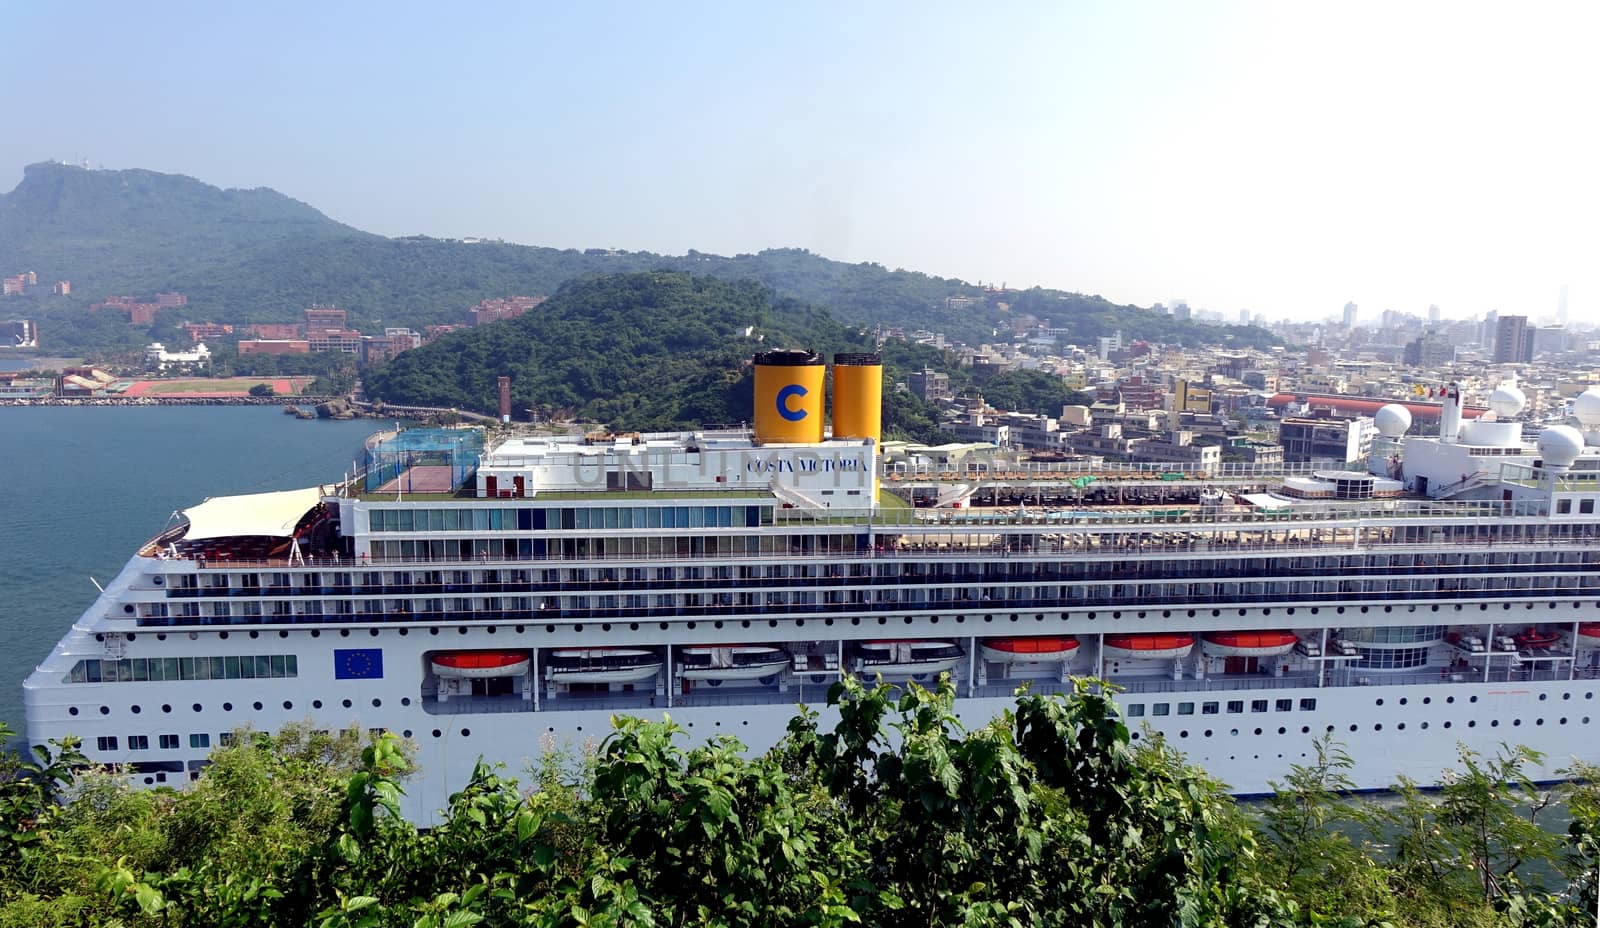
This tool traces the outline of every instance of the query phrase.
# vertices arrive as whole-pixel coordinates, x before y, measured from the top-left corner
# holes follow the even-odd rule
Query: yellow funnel
[[[833,437],[837,439],[854,439],[871,438],[875,444],[881,443],[882,419],[882,392],[883,372],[881,356],[877,354],[836,354],[834,358],[833,377]]]
[[[754,358],[755,380],[755,442],[760,443],[817,443],[822,441],[824,425],[825,366],[820,354],[805,350],[779,350],[761,353]]]

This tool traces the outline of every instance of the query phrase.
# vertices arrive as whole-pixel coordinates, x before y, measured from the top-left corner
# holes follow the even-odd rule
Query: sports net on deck
[[[472,477],[478,465],[483,449],[484,438],[482,429],[453,429],[420,428],[406,430],[376,444],[367,451],[365,487],[367,492],[413,492],[444,493],[456,491]]]

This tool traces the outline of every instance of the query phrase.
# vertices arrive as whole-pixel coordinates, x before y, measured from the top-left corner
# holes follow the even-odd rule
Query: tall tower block
[[[835,354],[834,361],[832,436],[836,439],[852,439],[871,438],[875,444],[881,443],[882,419],[882,384],[883,372],[881,355],[876,354]]]
[[[755,377],[754,417],[755,421],[754,437],[757,443],[819,443],[823,440],[824,419],[825,368],[821,354],[807,350],[776,350],[757,354],[753,360]]]

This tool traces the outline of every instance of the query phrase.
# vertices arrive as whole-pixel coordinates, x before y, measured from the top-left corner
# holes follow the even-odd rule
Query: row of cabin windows
[[[72,683],[143,682],[242,679],[293,678],[298,676],[298,658],[294,654],[273,655],[165,658],[135,658],[119,660],[97,659],[80,660],[70,671],[66,680]]]
[[[1578,512],[1582,514],[1594,514],[1596,506],[1596,502],[1594,498],[1579,499]],[[1571,498],[1557,500],[1556,509],[1557,514],[1570,514],[1573,510]]]
[[[583,507],[503,509],[499,508],[393,509],[376,508],[369,510],[369,527],[371,532],[452,531],[526,531],[604,529],[752,527],[772,522],[772,507],[752,506],[653,506],[649,507]]]
[[[128,750],[133,751],[150,750],[149,736],[144,734],[132,734],[127,736]],[[209,749],[211,745],[211,737],[209,733],[191,733],[188,737],[189,749]],[[159,748],[163,750],[177,750],[182,746],[179,734],[158,734]],[[119,736],[101,736],[96,739],[97,750],[103,752],[111,752],[119,750]],[[223,733],[219,736],[222,747],[232,743],[233,737],[231,733]]]
[[[1253,713],[1265,713],[1270,711],[1285,712],[1294,711],[1295,701],[1286,697],[1274,700],[1258,699],[1249,701],[1249,711]],[[1216,715],[1223,711],[1223,701],[1206,701],[1198,704],[1202,715]],[[1153,703],[1148,706],[1150,716],[1161,717],[1171,715],[1172,703]],[[1136,703],[1125,706],[1127,718],[1146,717],[1147,704]],[[1246,712],[1246,701],[1242,700],[1226,701],[1226,713],[1239,714]],[[1176,715],[1195,715],[1197,703],[1193,702],[1177,702]],[[1316,698],[1301,698],[1298,703],[1299,711],[1316,711],[1317,703]]]

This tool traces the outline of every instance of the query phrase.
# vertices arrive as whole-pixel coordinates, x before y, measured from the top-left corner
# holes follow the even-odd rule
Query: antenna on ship
[[[89,578],[92,584],[96,587],[102,595],[105,591],[104,587],[90,574]]]

